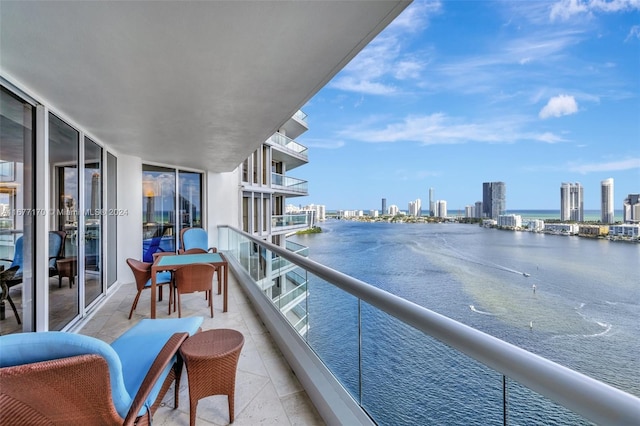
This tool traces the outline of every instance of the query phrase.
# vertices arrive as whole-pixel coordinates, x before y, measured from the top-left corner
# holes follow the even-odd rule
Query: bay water
[[[309,247],[309,258],[470,326],[640,397],[640,244],[492,229],[457,223],[430,224],[370,223],[330,220],[321,224],[323,233],[296,236],[292,239]],[[370,306],[359,304],[355,298],[314,277],[309,277],[308,313],[310,326],[307,337],[313,348],[343,384],[379,424],[501,424],[503,416],[501,375]],[[508,379],[508,424],[572,425],[589,423]]]

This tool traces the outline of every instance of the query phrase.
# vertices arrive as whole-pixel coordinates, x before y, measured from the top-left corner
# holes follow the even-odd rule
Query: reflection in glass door
[[[79,301],[79,285],[76,279],[78,268],[79,238],[78,226],[79,214],[79,191],[78,172],[79,150],[79,132],[51,113],[49,119],[49,160],[52,190],[50,200],[51,221],[49,225],[51,232],[58,231],[63,238],[63,250],[61,254],[53,253],[49,269],[50,275],[48,283],[49,295],[49,330],[60,330],[80,314]],[[54,249],[52,242],[53,234],[50,238],[50,250]]]
[[[148,165],[143,165],[143,243],[142,258],[144,262],[153,262],[153,253],[160,251],[176,252],[176,179],[175,170],[167,168]]]
[[[34,208],[33,167],[34,126],[35,120],[34,107],[2,87],[0,91],[0,335],[34,330],[34,284],[33,268],[34,214],[27,214]]]
[[[103,208],[102,189],[102,148],[90,139],[85,137],[84,146],[84,225],[84,269],[85,307],[90,305],[103,291],[102,258],[102,236],[103,222],[106,212]]]

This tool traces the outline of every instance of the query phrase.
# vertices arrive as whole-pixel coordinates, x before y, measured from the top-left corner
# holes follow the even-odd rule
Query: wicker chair
[[[151,269],[152,263],[142,262],[136,259],[128,258],[126,261],[133,273],[136,283],[137,293],[132,305],[128,318],[131,319],[134,310],[136,309],[138,301],[143,290],[151,288]],[[173,293],[172,289],[173,277],[170,272],[159,272],[156,276],[156,284],[159,288],[159,293],[158,297],[161,302],[162,300],[162,289],[164,285],[169,285],[169,315],[171,312],[171,305],[173,301]]]
[[[13,334],[0,337],[0,424],[7,425],[45,424],[50,425],[144,425],[151,424],[152,417],[175,380],[174,404],[177,409],[179,383],[183,362],[177,351],[189,335],[197,333],[203,318],[180,319],[142,320],[110,345],[93,337],[64,332],[42,332]]]
[[[180,230],[179,238],[180,246],[178,253],[181,254],[185,251],[190,249],[197,248],[204,250],[206,252],[217,252],[216,247],[208,247],[208,236],[207,231],[202,228],[188,227]]]
[[[210,309],[212,319],[214,315],[213,308],[213,276],[216,270],[213,265],[204,263],[194,263],[180,267],[174,272],[175,286],[177,293],[178,316],[181,317],[181,294],[190,293],[201,291],[205,291]]]
[[[17,323],[21,325],[21,320],[17,309],[15,304],[12,299],[10,293],[10,287],[13,286],[16,281],[14,278],[15,275],[19,268],[20,267],[17,265],[0,272],[0,320],[5,320],[5,300],[8,301],[14,313]],[[17,281],[19,283],[22,281]]]

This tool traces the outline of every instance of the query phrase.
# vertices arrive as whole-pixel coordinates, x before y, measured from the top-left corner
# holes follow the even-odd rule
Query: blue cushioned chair
[[[194,253],[194,249],[198,249],[204,252],[217,252],[216,247],[209,247],[208,242],[208,233],[202,228],[189,227],[181,229],[180,234],[180,248],[179,253],[189,250]]]
[[[152,263],[144,262],[135,259],[129,258],[126,261],[133,273],[136,281],[137,293],[132,305],[129,316],[129,319],[131,319],[133,312],[137,306],[138,301],[142,291],[151,288],[151,269]],[[165,272],[160,272],[156,274],[156,284],[159,289],[159,300],[162,301],[162,289],[164,285],[169,285],[169,315],[171,312],[171,305],[173,301],[173,277],[171,273],[167,271]]]
[[[198,332],[203,321],[202,317],[177,319],[144,319],[122,335],[110,345],[93,337],[64,332],[44,332],[12,334],[0,337],[0,400],[2,404],[0,418],[17,422],[52,424],[118,424],[151,423],[151,419],[173,381],[176,380],[174,401],[177,409],[179,383],[183,360],[177,355],[179,347],[188,336]],[[96,395],[105,396],[105,390],[111,388],[104,401],[96,400]]]

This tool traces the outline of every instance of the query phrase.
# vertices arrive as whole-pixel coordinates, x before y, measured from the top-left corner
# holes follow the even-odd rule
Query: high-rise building
[[[470,205],[466,205],[468,206],[465,206],[465,218],[472,218],[475,216],[474,213],[474,206]]]
[[[434,193],[434,189],[433,188],[429,188],[429,216],[433,217],[434,215],[435,217],[435,209],[433,197]]]
[[[475,207],[474,211],[475,215],[476,218],[480,218],[482,217],[483,205],[481,201],[476,201],[475,203]]]
[[[383,215],[387,213],[387,208],[386,206],[387,202],[386,198],[382,198],[382,205],[381,214],[383,214]]]
[[[636,223],[640,222],[640,194],[629,194],[623,203],[623,221],[626,223]]]
[[[483,185],[483,199],[482,206],[483,204],[482,217],[489,218],[495,219],[506,212],[506,186],[504,182],[485,182]]]
[[[613,178],[609,178],[601,181],[601,222],[611,224],[615,222],[614,215],[614,183]]]
[[[447,202],[444,200],[439,200],[435,201],[435,213],[436,217],[445,218],[447,217]]]
[[[414,216],[418,217],[421,216],[421,200],[419,199],[414,200],[416,201],[409,202],[408,209],[408,213],[410,216]]]
[[[584,221],[584,211],[583,192],[583,188],[580,183],[562,183],[560,193],[561,198],[560,219],[564,221],[568,220],[581,222]]]

